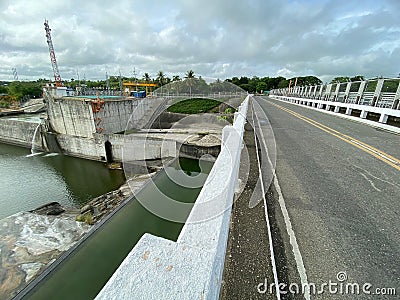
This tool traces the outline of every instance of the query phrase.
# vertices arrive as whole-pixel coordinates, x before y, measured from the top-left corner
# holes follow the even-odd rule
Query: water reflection
[[[61,155],[47,154],[44,153],[30,157],[26,157],[31,153],[28,149],[2,144],[0,144],[0,219],[21,211],[27,211],[49,202],[56,201],[67,207],[79,207],[83,205],[93,198],[112,190],[117,189],[124,181],[124,176],[123,172],[116,170],[108,170],[104,164],[97,162],[80,159]]]

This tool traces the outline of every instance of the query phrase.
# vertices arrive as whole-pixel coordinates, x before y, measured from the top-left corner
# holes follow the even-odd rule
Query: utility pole
[[[121,71],[119,69],[119,84],[121,95],[122,95],[123,86],[122,83]]]
[[[107,71],[106,72],[106,90],[109,91],[110,90],[110,86],[109,77]]]
[[[14,81],[18,81],[18,77],[17,70],[14,66],[14,68],[12,68],[12,70]]]

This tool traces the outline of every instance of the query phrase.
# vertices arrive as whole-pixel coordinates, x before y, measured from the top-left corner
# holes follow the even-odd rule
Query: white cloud
[[[379,75],[396,76],[400,70],[396,66],[400,58],[400,26],[397,13],[400,8],[398,0],[366,1],[345,0],[335,1],[288,0],[212,1],[157,0],[143,1],[53,1],[3,0],[0,4],[0,80],[12,80],[11,68],[16,67],[21,79],[52,78],[52,72],[43,25],[44,18],[48,18],[52,33],[53,41],[62,78],[76,78],[76,69],[88,79],[105,78],[105,73],[131,75],[135,66],[141,77],[145,71],[155,78],[157,71],[162,70],[169,76],[176,74],[182,75],[191,68],[199,75],[223,78],[235,76],[281,76],[316,75],[328,81],[331,76],[364,74],[368,77]]]

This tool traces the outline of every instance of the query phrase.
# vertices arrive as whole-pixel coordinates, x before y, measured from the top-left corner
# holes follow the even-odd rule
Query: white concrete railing
[[[335,113],[339,113],[341,108],[346,109],[345,114],[347,115],[351,115],[354,109],[355,110],[359,111],[359,117],[362,119],[366,119],[369,113],[380,114],[379,123],[386,124],[389,116],[400,118],[400,110],[397,110],[388,108],[372,106],[350,103],[345,103],[333,101],[320,100],[288,96],[284,96],[270,95],[271,98],[290,102],[304,105],[335,112]]]
[[[148,234],[142,237],[97,296],[95,299],[218,299],[220,290],[229,229],[231,211],[235,189],[237,184],[244,130],[249,100],[248,95],[235,114],[233,126],[226,126],[223,130],[223,134],[221,151],[208,177],[176,242]]]
[[[287,88],[275,89],[270,91],[270,95],[303,98],[317,100],[322,100],[334,102],[351,103],[376,107],[388,108],[396,110],[400,110],[400,78],[380,78],[382,79],[365,80],[361,81],[337,83],[333,83],[321,85],[307,86],[297,86],[296,84]]]

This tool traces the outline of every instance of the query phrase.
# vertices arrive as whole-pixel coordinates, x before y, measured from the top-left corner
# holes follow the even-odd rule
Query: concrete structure
[[[27,148],[31,148],[33,142],[36,150],[43,150],[43,146],[40,127],[40,123],[34,122],[26,122],[18,120],[10,119],[6,119],[2,118],[0,121],[0,141],[4,143],[20,146]]]
[[[130,142],[135,146],[135,150],[132,154],[131,160],[156,159],[165,156],[176,157],[176,143],[171,141],[164,143],[164,150],[160,150],[163,144],[162,139],[146,140],[145,136],[117,134],[130,129],[142,129],[150,122],[153,115],[165,100],[161,98],[136,99],[132,97],[106,97],[89,96],[73,97],[57,97],[51,90],[45,90],[45,99],[48,115],[45,130],[55,134],[60,147],[65,154],[100,161],[122,161],[122,149],[124,145]]]
[[[365,119],[377,119],[378,122],[385,124],[389,122],[398,123],[400,118],[400,79],[385,79],[329,84],[321,86],[288,88],[272,90],[270,94],[274,98],[314,107],[337,113],[342,112],[348,115],[352,115]]]
[[[119,162],[125,159],[132,160],[141,160],[158,159],[166,157],[175,157],[179,154],[184,156],[198,158],[205,154],[209,154],[216,157],[220,150],[220,130],[217,134],[211,130],[207,131],[218,143],[209,144],[203,142],[197,132],[204,131],[204,128],[196,130],[183,130],[152,132],[140,129],[149,128],[157,118],[167,107],[175,102],[177,98],[155,97],[140,99],[117,96],[110,97],[84,96],[80,97],[70,96],[58,96],[56,87],[49,87],[44,90],[44,99],[47,110],[47,118],[35,121],[28,121],[0,119],[0,141],[30,148],[34,137],[35,149],[39,151],[61,152],[67,155],[98,161]],[[127,130],[133,133],[123,134]],[[187,99],[182,96],[180,100]],[[123,158],[123,148],[125,153]]]
[[[219,295],[226,249],[231,211],[235,188],[237,184],[241,150],[249,98],[248,96],[235,115],[235,120],[233,126],[226,126],[223,130],[223,145],[220,153],[208,177],[182,230],[177,242],[146,234],[141,239],[129,254],[96,298],[97,299],[218,299]]]
[[[78,97],[55,97],[45,91],[45,99],[47,107],[49,124],[51,129],[56,133],[88,138],[92,138],[95,133],[111,134],[134,128],[139,129],[144,128],[150,119],[154,111],[161,105],[164,100],[163,98],[154,98],[138,99],[130,97],[113,97],[109,96],[99,97],[84,96]],[[127,128],[128,120],[131,127]]]

